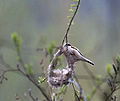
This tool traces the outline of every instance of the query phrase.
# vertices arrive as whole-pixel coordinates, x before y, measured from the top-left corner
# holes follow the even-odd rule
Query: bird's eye
[[[66,46],[72,46],[70,44],[66,44]]]

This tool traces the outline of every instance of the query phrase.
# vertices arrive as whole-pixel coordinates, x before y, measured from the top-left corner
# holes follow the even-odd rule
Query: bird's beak
[[[95,65],[93,64],[95,63],[90,60],[84,57],[82,57],[82,61],[89,63],[92,65]]]

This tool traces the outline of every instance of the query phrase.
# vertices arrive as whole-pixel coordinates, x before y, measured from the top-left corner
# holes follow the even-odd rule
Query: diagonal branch
[[[7,78],[5,76],[6,73],[11,72],[15,72],[19,70],[17,69],[7,69],[9,70],[5,70],[1,73],[0,78],[0,83],[4,82],[3,81],[3,80],[7,80]]]
[[[80,5],[80,0],[79,0],[77,4],[77,6],[73,15],[71,19],[67,29],[64,37],[62,43],[63,46],[64,42],[66,37],[66,43],[68,43],[68,39],[67,36],[68,38],[68,33],[71,27],[73,21],[77,13],[78,9]]]
[[[74,75],[75,80],[76,81],[72,83],[72,86],[74,91],[75,97],[75,101],[82,101],[80,100],[84,101],[87,101],[84,91],[79,83],[78,78],[77,79],[76,75]],[[76,90],[75,89],[74,84],[79,90],[79,96]]]
[[[40,85],[37,85],[39,84],[35,82],[33,78],[29,75],[25,73],[19,68],[18,68],[21,73],[30,81],[39,89],[42,94],[46,99],[47,101],[51,101],[51,100],[44,90],[42,88]],[[22,58],[22,56],[21,58],[19,54],[18,54],[21,59],[21,61],[20,62],[22,67],[25,68],[24,63],[25,62],[21,62],[23,61]]]

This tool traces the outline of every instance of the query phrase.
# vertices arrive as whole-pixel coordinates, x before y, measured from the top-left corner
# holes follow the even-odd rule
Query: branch
[[[78,78],[77,79],[76,75],[74,75],[75,81],[72,82],[72,86],[74,91],[75,97],[75,101],[81,101],[79,100],[86,101],[87,101],[86,98],[84,91],[79,83]],[[74,84],[79,90],[79,97],[77,91],[75,89]]]
[[[21,42],[22,38],[18,36],[19,35],[15,32],[13,33],[12,33],[11,37],[14,43],[16,50],[18,58],[18,60],[21,66],[21,67],[20,69],[18,65],[17,68],[21,74],[22,74],[30,81],[39,89],[42,94],[46,99],[48,101],[52,101],[50,97],[46,94],[45,90],[43,90],[43,89],[39,84],[38,86],[38,82],[35,82],[37,81],[33,78],[33,74],[31,69],[29,67],[30,74],[26,72],[28,71],[27,70],[28,68],[26,68],[23,60],[21,54],[21,49],[20,51],[21,46]]]
[[[77,4],[76,10],[75,11],[71,19],[67,29],[64,37],[62,43],[63,46],[64,42],[66,37],[66,43],[68,43],[68,39],[67,36],[68,38],[68,33],[71,27],[71,26],[76,14],[77,14],[78,9],[80,4],[80,0],[79,0]]]
[[[77,90],[76,92],[75,88],[73,84],[72,85],[74,92],[75,97],[75,101],[80,101],[80,99],[78,95],[77,94]]]
[[[105,101],[109,101],[112,97],[114,92],[120,89],[119,87],[117,88],[112,90],[110,94],[106,97]]]
[[[35,98],[32,94],[31,89],[28,89],[28,93],[30,97],[33,101],[38,101],[38,98]]]
[[[106,97],[106,93],[104,91],[101,87],[101,85],[105,82],[106,78],[103,79],[101,84],[97,85],[95,80],[97,80],[96,76],[90,71],[85,63],[83,64],[84,68],[90,77],[91,77],[92,81],[92,82],[99,91]],[[92,95],[89,101],[92,100],[92,99],[95,94],[96,93],[92,94]]]
[[[31,78],[31,76],[25,73],[21,70],[20,69],[19,67],[19,71],[30,81],[38,88],[46,99],[47,101],[51,101],[51,100],[47,94],[45,92],[40,85],[37,85],[39,84],[35,82],[34,79]],[[23,61],[21,57],[21,59],[21,64],[23,68],[25,68],[24,63],[22,61]],[[18,53],[18,55],[19,55],[19,54]]]
[[[6,79],[5,74],[9,72],[14,72],[19,70],[17,69],[7,69],[9,70],[4,70],[0,76],[0,82],[2,85],[3,80],[7,80],[7,77]]]
[[[1,80],[0,81],[1,84],[4,79],[7,80],[7,78],[5,76],[6,73],[11,72],[19,71],[20,73],[26,77],[27,77],[27,79],[31,81],[41,92],[43,95],[47,100],[48,101],[52,101],[50,99],[44,91],[41,86],[36,83],[31,77],[32,76],[28,76],[30,75],[24,73],[19,67],[18,65],[17,68],[18,69],[10,69],[3,71],[1,75],[0,76]],[[24,66],[24,68],[25,68],[25,67]]]
[[[110,89],[110,93],[108,94],[107,95],[105,101],[114,101],[112,100],[116,101],[116,96],[114,96],[114,94],[118,89],[119,91],[120,87],[119,85],[120,85],[119,81],[120,75],[120,57],[118,57],[114,60],[114,64],[112,64],[112,65],[114,72],[114,73],[109,72],[109,74],[108,72],[109,78],[107,79],[107,83]]]

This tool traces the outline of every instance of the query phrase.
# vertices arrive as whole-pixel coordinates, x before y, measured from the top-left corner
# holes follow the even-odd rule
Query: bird
[[[94,63],[90,60],[88,59],[84,56],[83,55],[78,48],[75,47],[68,43],[67,42],[64,46],[64,51],[65,49],[64,53],[65,57],[66,57],[68,62],[70,63],[74,63],[78,61],[83,61],[88,63],[92,65],[94,65]]]

